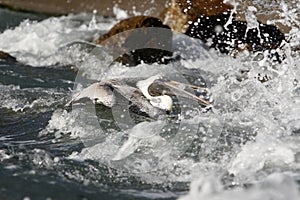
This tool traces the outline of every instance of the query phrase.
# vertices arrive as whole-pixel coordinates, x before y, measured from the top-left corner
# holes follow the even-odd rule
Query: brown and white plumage
[[[166,80],[161,77],[157,75],[158,76],[153,76],[143,80],[139,79],[114,79],[106,80],[95,83],[84,89],[80,92],[74,95],[74,96],[70,103],[75,103],[81,99],[87,98],[91,100],[96,104],[102,104],[106,106],[111,108],[115,105],[116,101],[116,97],[115,92],[119,93],[122,96],[136,106],[143,112],[147,114],[151,117],[155,117],[159,115],[164,114],[172,109],[173,103],[171,96],[179,96],[187,98],[191,98],[196,100],[203,105],[207,106],[211,106],[211,103],[185,90],[181,86],[190,88],[195,90],[200,88],[197,86],[185,84],[174,81]]]

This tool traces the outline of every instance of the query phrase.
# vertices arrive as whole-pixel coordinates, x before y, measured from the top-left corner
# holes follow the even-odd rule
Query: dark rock
[[[279,47],[281,43],[285,40],[285,36],[284,35],[279,29],[279,28],[273,25],[267,25],[259,22],[259,28],[257,29],[251,29],[247,31],[246,38],[246,43],[250,45],[253,49],[255,51],[260,50],[271,49],[275,49]]]
[[[200,39],[209,46],[218,50],[222,53],[230,54],[234,56],[240,51],[246,50],[253,51],[263,51],[278,48],[285,38],[283,33],[275,25],[268,25],[258,22],[258,28],[247,29],[247,22],[236,20],[236,13],[233,13],[233,6],[225,3],[221,0],[172,0],[169,6],[162,14],[162,18],[164,23],[169,25],[174,31],[187,34],[189,36]],[[275,59],[280,61],[279,55],[275,54]]]
[[[17,62],[16,58],[5,52],[1,51],[0,52],[0,60],[3,60],[9,62]]]
[[[158,18],[151,17],[145,16],[136,16],[123,20],[118,23],[107,33],[102,36],[97,40],[97,44],[108,46],[121,49],[121,53],[117,61],[123,63],[123,64],[134,65],[140,64],[141,62],[150,63],[165,63],[166,61],[165,57],[172,56],[171,50],[172,48],[172,32],[170,28],[162,23]]]
[[[232,53],[232,52],[246,49],[250,51],[262,51],[266,50],[275,49],[279,47],[282,42],[285,38],[284,34],[275,26],[271,25],[268,25],[258,22],[258,28],[247,29],[247,22],[241,21],[237,21],[233,18],[231,23],[226,26],[227,21],[229,20],[230,14],[225,12],[219,15],[211,16],[199,16],[189,27],[186,34],[192,37],[200,39],[206,43],[208,42],[209,46],[218,50],[222,53]]]
[[[202,15],[198,16],[191,24],[185,33],[186,34],[191,37],[197,38],[202,40],[202,41],[206,43],[210,38],[214,39],[215,38],[225,31],[224,26],[229,19],[230,15],[230,13],[226,13],[226,12],[221,14],[212,16],[208,16]],[[240,33],[242,31],[238,30],[241,26],[237,26],[232,28],[237,28],[237,30],[233,32],[230,29],[228,32],[228,37],[232,37],[233,38],[237,37],[236,35]],[[221,31],[217,30],[219,29],[221,28]]]

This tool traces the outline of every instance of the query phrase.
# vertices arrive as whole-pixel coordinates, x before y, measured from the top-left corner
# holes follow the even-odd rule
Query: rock
[[[19,10],[41,13],[59,15],[73,13],[80,13],[84,12],[91,13],[95,10],[97,10],[97,15],[114,17],[113,9],[115,5],[124,10],[131,16],[135,15],[137,12],[155,17],[159,17],[159,15],[165,8],[166,3],[179,1],[169,0],[146,0],[142,1],[138,0],[100,0],[85,0],[84,3],[80,0],[49,0],[45,1],[37,0],[0,0],[0,6],[3,6]],[[285,18],[282,14],[282,5],[279,1],[263,0],[265,1],[242,0],[234,0],[238,4],[237,8],[239,20],[244,20],[246,11],[249,6],[255,6],[259,11],[256,16],[260,22],[266,23],[268,21],[280,21]],[[211,4],[207,6],[209,9],[203,12],[216,13],[216,11],[222,10],[227,7],[233,7],[230,5],[226,4],[219,0],[194,0],[193,2],[197,3],[200,5],[204,5]],[[278,23],[282,32],[287,33],[291,30],[292,27],[285,24]],[[290,5],[293,1],[285,1],[289,8],[292,9]],[[188,0],[181,0],[184,6]],[[273,5],[271,6],[265,6],[267,2]],[[300,15],[294,16],[298,20],[300,19]],[[180,22],[179,21],[173,25],[175,25]],[[219,6],[220,1],[222,6]],[[166,13],[167,9],[163,12]],[[169,25],[170,27],[174,27]]]
[[[284,34],[277,27],[273,25],[268,25],[258,22],[258,28],[247,28],[247,22],[242,21],[238,21],[233,18],[231,23],[227,25],[226,24],[230,16],[230,13],[222,13],[222,14],[206,17],[208,16],[201,16],[196,19],[189,27],[186,33],[188,35],[195,38],[199,38],[210,46],[218,50],[222,53],[233,53],[233,52],[246,49],[250,51],[260,51],[274,49],[278,48],[282,42],[285,38]]]
[[[113,9],[116,4],[119,8],[129,12],[127,14],[132,15],[138,12],[142,13],[146,12],[151,15],[155,16],[156,13],[160,13],[164,8],[166,1],[164,0],[146,0],[142,1],[138,0],[85,0],[49,0],[45,1],[37,0],[0,0],[0,6],[4,6],[18,10],[22,10],[32,12],[43,13],[53,15],[63,15],[71,13],[80,13],[84,12],[91,13],[95,10],[97,10],[97,13],[102,16],[108,16],[113,17],[114,15]]]
[[[114,47],[115,51],[121,51],[120,56],[116,61],[129,65],[136,65],[142,62],[149,63],[165,63],[166,61],[165,57],[173,56],[171,52],[172,46],[172,32],[170,28],[162,23],[158,18],[146,16],[136,16],[123,20],[118,23],[107,33],[102,36],[97,40],[97,44],[110,47]]]
[[[233,13],[233,6],[225,3],[221,0],[173,0],[169,6],[162,14],[163,22],[171,27],[175,31],[187,34],[188,36],[200,39],[211,47],[216,49],[223,53],[235,55],[239,51],[243,50],[256,51],[274,49],[278,48],[283,40],[285,39],[284,34],[276,26],[264,24],[258,21],[258,28],[247,28],[247,22],[236,20],[236,13]],[[280,60],[279,55],[275,54],[276,60]]]
[[[224,27],[227,21],[229,20],[230,14],[231,13],[224,13],[212,16],[207,16],[203,15],[196,18],[194,20],[189,26],[186,32],[184,33],[188,35],[188,36],[200,39],[204,42],[207,43],[209,39],[213,39],[217,37],[221,33],[225,30]],[[229,36],[233,37],[241,32],[242,31],[238,30],[241,26],[236,26],[237,30],[234,32],[232,32],[231,28],[228,32]]]
[[[161,17],[164,23],[168,25],[175,31],[181,33],[185,33],[189,26],[189,22],[195,21],[196,18],[200,16],[213,16],[218,15],[224,12],[228,12],[229,13],[233,6],[225,3],[221,0],[188,0],[190,1],[184,0],[172,0],[168,7],[162,12]]]
[[[1,51],[0,52],[0,60],[3,60],[9,62],[17,62],[16,58],[5,52]]]
[[[285,23],[286,21],[285,15],[283,9],[283,5],[285,4],[286,5],[286,9],[291,10],[293,9],[293,1],[285,1],[284,3],[279,1],[265,0],[261,1],[243,0],[238,0],[236,1],[237,5],[237,14],[236,19],[242,21],[246,21],[246,16],[245,16],[249,10],[250,7],[254,7],[258,10],[255,12],[255,16],[257,20],[265,24],[268,24],[268,22],[272,22],[272,24],[279,28],[281,32],[285,34],[289,33],[292,28],[292,24]],[[300,15],[296,16],[294,16],[296,21],[300,21]]]

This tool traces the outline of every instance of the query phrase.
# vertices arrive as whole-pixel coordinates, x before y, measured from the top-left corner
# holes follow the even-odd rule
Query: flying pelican
[[[116,103],[116,96],[114,92],[118,93],[126,99],[136,106],[143,112],[153,118],[172,110],[173,105],[173,101],[172,96],[178,96],[186,98],[193,99],[197,100],[200,104],[207,107],[211,107],[211,102],[199,97],[193,93],[186,90],[186,88],[194,91],[203,90],[208,90],[198,86],[182,83],[172,80],[167,80],[161,76],[157,75],[156,76],[152,76],[144,80],[132,78],[133,79],[113,79],[105,80],[95,83],[84,89],[80,92],[74,95],[72,100],[67,104],[75,103],[82,99],[86,99],[87,98],[91,100],[96,104],[101,104],[108,107],[112,108]]]

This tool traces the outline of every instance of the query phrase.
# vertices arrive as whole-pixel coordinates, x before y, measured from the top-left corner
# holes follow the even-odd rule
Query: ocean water
[[[173,52],[183,58],[167,65],[157,64],[150,65],[143,63],[134,67],[126,67],[114,62],[110,52],[91,43],[107,31],[125,14],[116,8],[119,18],[106,18],[89,14],[81,14],[58,17],[49,17],[0,9],[0,50],[6,51],[17,58],[17,63],[0,61],[0,199],[179,199],[183,200],[206,199],[255,199],[300,200],[300,54],[298,49],[300,39],[299,2],[280,3],[285,10],[282,21],[292,27],[292,31],[287,35],[289,41],[277,52],[287,57],[280,63],[271,62],[264,53],[248,54],[241,54],[235,59],[207,49],[200,41],[178,34],[173,35]],[[90,103],[68,106],[73,94],[95,81],[113,78],[125,78],[148,77],[159,74],[164,74],[190,84],[204,83],[208,88],[213,105],[210,110],[204,110],[194,101],[188,102],[178,99],[179,112],[170,117],[164,117],[157,119],[139,118],[128,111],[128,102],[122,102],[112,109]],[[259,81],[258,76],[268,75],[271,79],[263,84]],[[202,80],[186,78],[185,74],[192,74]]]

